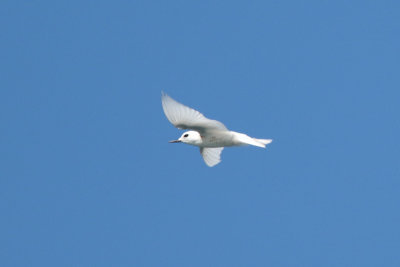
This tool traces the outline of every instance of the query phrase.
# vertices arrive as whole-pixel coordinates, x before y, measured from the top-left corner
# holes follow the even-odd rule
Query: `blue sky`
[[[0,266],[400,266],[400,162],[399,158],[400,42],[400,3],[393,1],[172,1],[3,1],[0,5],[0,88],[0,212]],[[196,148],[167,142],[180,136],[182,132],[171,125],[164,116],[160,100],[162,90],[181,102],[200,111],[210,118],[222,121],[228,128],[260,138],[271,138],[275,141],[265,150],[253,147],[227,148],[222,154],[222,162],[214,168],[207,168]]]

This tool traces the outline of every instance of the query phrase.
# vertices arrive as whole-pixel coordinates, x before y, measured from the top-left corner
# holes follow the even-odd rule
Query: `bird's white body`
[[[202,135],[196,131],[186,131],[177,141],[196,146],[212,148],[219,147],[226,147],[237,146],[252,145],[265,148],[265,145],[271,142],[273,140],[265,139],[256,139],[248,136],[242,133],[231,131],[214,131],[206,135]]]
[[[184,105],[176,101],[162,92],[162,104],[165,115],[172,124],[178,128],[183,129],[192,129],[182,134],[180,138],[170,142],[174,143],[181,142],[200,147],[200,151],[206,164],[211,167],[219,163],[220,161],[220,155],[224,147],[251,145],[261,147],[263,148],[273,140],[269,139],[258,139],[250,137],[245,134],[227,130],[226,126],[219,121],[207,119],[199,112]]]

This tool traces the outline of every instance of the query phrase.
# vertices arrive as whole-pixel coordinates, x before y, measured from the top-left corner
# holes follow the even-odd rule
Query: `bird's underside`
[[[225,131],[223,132],[216,132],[205,134],[200,134],[202,141],[201,146],[204,147],[225,147],[241,145],[234,139],[234,135],[233,132],[229,131]]]
[[[272,141],[268,139],[258,139],[250,137],[245,134],[232,131],[228,131],[224,132],[215,132],[204,135],[200,135],[202,139],[201,147],[223,147],[240,146],[251,145],[260,147],[265,148],[265,145]]]
[[[200,152],[205,162],[208,166],[212,167],[216,165],[220,162],[220,155],[224,147],[239,146],[252,145],[265,148],[265,145],[270,142],[270,140],[260,139],[256,139],[248,136],[244,134],[231,131],[227,132],[222,132],[218,133],[210,134],[206,136],[202,136],[202,143],[200,147]]]

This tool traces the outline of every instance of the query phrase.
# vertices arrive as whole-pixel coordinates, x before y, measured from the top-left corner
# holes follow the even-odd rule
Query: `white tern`
[[[250,137],[248,135],[228,130],[224,124],[216,120],[212,120],[207,118],[201,113],[178,102],[163,92],[161,94],[162,106],[167,119],[176,127],[180,129],[190,129],[191,131],[184,132],[179,139],[171,141],[169,143],[178,143],[180,142],[200,147],[200,152],[205,162],[209,167],[213,167],[220,162],[220,155],[224,147],[250,145],[265,148],[266,145],[273,141],[270,139],[258,139]]]

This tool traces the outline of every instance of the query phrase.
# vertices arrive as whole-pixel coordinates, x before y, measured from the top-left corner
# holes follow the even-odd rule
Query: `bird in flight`
[[[162,107],[167,118],[175,127],[182,129],[191,129],[183,134],[179,139],[171,141],[169,143],[185,143],[191,145],[197,146],[200,148],[200,152],[205,162],[209,167],[213,167],[220,162],[220,155],[224,147],[250,145],[265,148],[267,144],[271,143],[273,139],[258,139],[250,137],[248,135],[228,130],[224,124],[216,120],[209,119],[199,112],[178,102],[163,92],[161,94]]]

